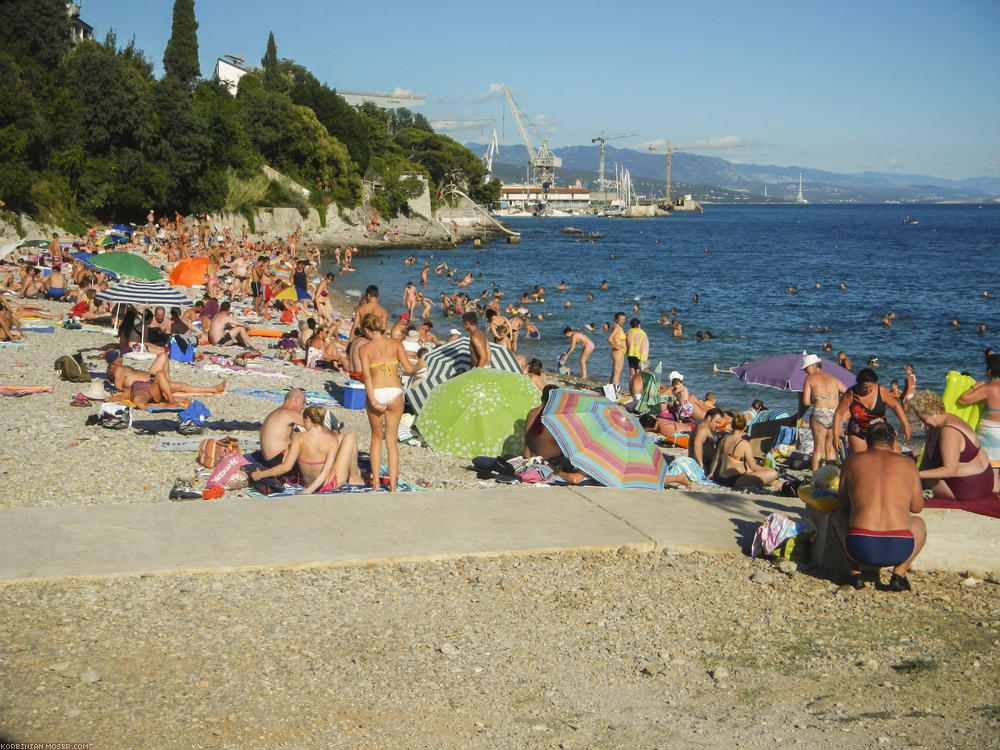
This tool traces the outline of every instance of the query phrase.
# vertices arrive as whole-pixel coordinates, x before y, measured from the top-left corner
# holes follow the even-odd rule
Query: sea
[[[743,383],[730,373],[713,374],[713,362],[724,368],[769,355],[809,352],[831,359],[843,349],[857,371],[876,355],[880,382],[905,381],[903,365],[913,363],[919,386],[941,391],[949,369],[984,376],[983,349],[1000,345],[1000,205],[704,205],[704,212],[652,219],[585,217],[508,218],[505,222],[522,236],[518,245],[497,238],[477,248],[469,241],[452,250],[412,250],[393,246],[353,261],[357,272],[341,275],[336,286],[356,299],[368,284],[378,284],[382,303],[394,317],[403,311],[403,291],[408,280],[417,283],[425,261],[432,265],[426,292],[435,303],[432,319],[440,337],[461,320],[442,318],[438,294],[459,289],[432,268],[443,261],[457,270],[456,281],[470,270],[476,281],[464,291],[475,298],[493,282],[505,292],[504,305],[537,285],[545,287],[545,301],[528,306],[533,317],[542,313],[539,340],[520,340],[518,353],[541,359],[546,370],[556,370],[558,357],[569,347],[563,328],[594,325],[594,332],[584,331],[597,345],[588,362],[589,377],[606,381],[611,371],[610,348],[602,328],[618,310],[640,319],[649,336],[651,366],[661,362],[664,375],[676,369],[696,396],[712,390],[725,409],[745,409],[757,397],[770,408],[794,409],[797,395]],[[657,322],[674,307],[684,330],[682,339]],[[603,237],[593,240],[561,232],[568,225]],[[572,375],[579,375],[579,347],[568,360]],[[890,328],[881,321],[889,313],[896,315]],[[711,331],[711,339],[697,340],[697,332]],[[831,353],[821,351],[826,340],[834,347]],[[417,264],[403,263],[412,254]]]

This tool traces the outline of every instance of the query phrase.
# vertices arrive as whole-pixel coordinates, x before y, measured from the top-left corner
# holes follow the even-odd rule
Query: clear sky
[[[462,142],[485,142],[495,125],[502,145],[521,141],[498,84],[506,84],[539,133],[553,147],[589,144],[593,136],[637,132],[638,136],[611,141],[611,145],[639,149],[668,140],[675,146],[712,146],[696,152],[732,161],[825,169],[838,172],[876,171],[921,174],[957,179],[986,175],[1000,177],[1000,0],[962,0],[946,3],[917,0],[726,2],[614,2],[592,0],[486,3],[448,0],[359,2],[331,0],[195,0],[202,74],[209,77],[220,54],[242,54],[249,64],[259,64],[270,31],[274,31],[279,57],[295,59],[332,87],[343,90],[426,94],[427,103],[418,109],[434,123],[462,119],[466,131],[435,127]],[[93,26],[98,40],[112,27],[122,45],[132,37],[162,73],[161,59],[171,28],[173,0],[84,0],[81,18]]]

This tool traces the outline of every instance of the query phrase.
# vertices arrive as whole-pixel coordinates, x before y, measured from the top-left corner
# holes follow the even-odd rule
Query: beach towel
[[[27,343],[21,342],[0,342],[0,347],[25,347]]]
[[[51,326],[47,326],[37,327],[30,325],[23,325],[22,327],[25,332],[38,333],[54,333],[55,328]]]
[[[164,419],[150,419],[134,421],[133,426],[139,434],[148,435],[157,434],[165,432],[176,433],[180,423],[175,420],[162,418]],[[259,431],[262,423],[236,420],[208,420],[203,425],[204,429],[222,431]],[[206,437],[203,435],[195,439],[200,443]]]
[[[288,390],[241,389],[230,389],[228,393],[237,393],[249,395],[273,402],[282,403]],[[340,406],[339,400],[325,393],[315,392],[306,392],[306,406],[315,405],[329,407],[333,407]]]
[[[5,385],[0,385],[0,395],[20,396],[29,395],[37,393],[45,393],[54,391],[54,386],[27,386]]]
[[[202,436],[194,437],[180,437],[169,436],[158,438],[153,450],[165,452],[195,452],[206,437]],[[239,437],[240,448],[244,453],[248,453],[259,450],[260,444],[258,437]],[[220,433],[214,436],[207,436],[218,440],[228,436]]]
[[[1000,423],[992,420],[980,420],[976,428],[976,433],[979,438],[981,447],[985,451],[993,466],[997,466],[1000,461]]]
[[[986,497],[977,500],[965,501],[960,501],[947,498],[933,497],[924,501],[925,508],[955,508],[990,517],[1000,518],[1000,493],[994,493]]]

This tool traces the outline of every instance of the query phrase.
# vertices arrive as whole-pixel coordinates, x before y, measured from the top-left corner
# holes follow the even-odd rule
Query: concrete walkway
[[[681,551],[736,552],[748,546],[755,527],[773,511],[800,517],[805,506],[797,500],[763,495],[670,491],[659,492],[589,488],[520,487],[489,490],[387,494],[350,494],[267,500],[245,499],[0,510],[0,581],[254,568],[391,562],[625,547],[646,550],[669,548]],[[1000,568],[1000,521],[960,510],[924,510],[930,538],[916,568],[979,571]]]

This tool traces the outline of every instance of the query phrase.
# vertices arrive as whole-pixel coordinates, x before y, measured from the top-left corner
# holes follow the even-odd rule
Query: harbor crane
[[[651,145],[648,147],[650,151],[666,151],[666,197],[665,201],[668,206],[672,205],[671,194],[671,159],[673,151],[697,148],[697,145],[689,145],[672,147],[670,141],[666,141],[666,148]]]
[[[592,143],[600,142],[599,176],[598,181],[598,189],[603,192],[606,188],[605,183],[605,141],[610,140],[637,136],[639,133],[629,133],[607,136],[601,135],[592,139]]]
[[[493,159],[499,150],[497,133],[495,128],[493,128],[490,140],[486,152],[482,155],[481,159],[486,169],[486,178],[489,179],[492,174]]]
[[[548,139],[540,139],[540,145],[538,149],[534,148],[532,140],[527,130],[523,111],[517,106],[510,91],[505,85],[501,85],[510,107],[525,147],[528,153],[528,159],[532,172],[530,181],[534,184],[540,184],[544,194],[555,182],[555,169],[562,166],[561,158],[551,153],[547,146]]]

